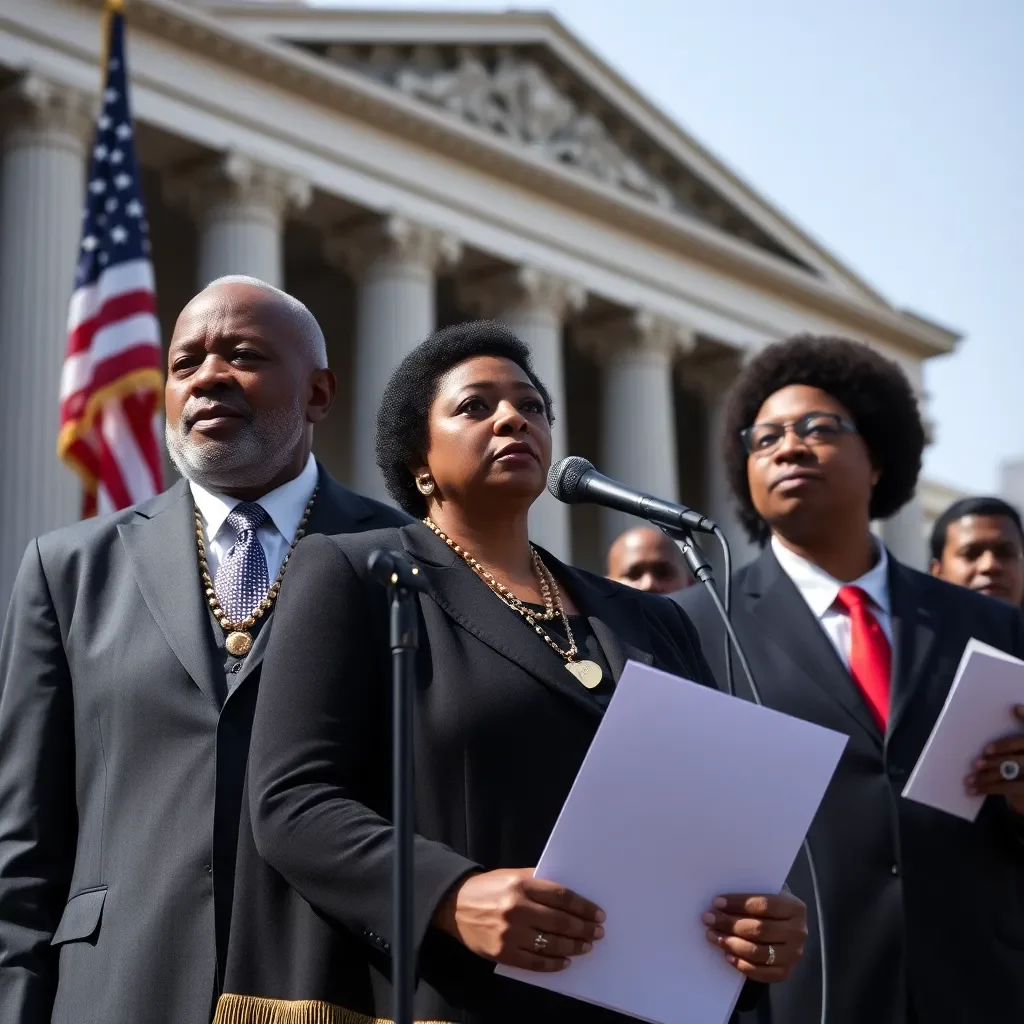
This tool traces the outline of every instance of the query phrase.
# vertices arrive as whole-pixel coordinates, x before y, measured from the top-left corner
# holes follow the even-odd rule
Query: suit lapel
[[[601,710],[564,666],[564,660],[545,643],[517,613],[508,608],[461,558],[422,524],[414,523],[400,529],[403,546],[419,566],[430,584],[430,593],[421,596],[421,601],[432,601],[465,630],[586,713],[600,717]],[[552,565],[553,572],[561,573],[564,567]]]
[[[777,658],[810,682],[835,703],[881,746],[882,736],[854,682],[831,642],[799,591],[768,548],[751,568],[744,581],[743,597],[760,627],[759,636],[775,653]]]
[[[373,517],[373,509],[357,495],[334,480],[320,464],[318,479],[319,490],[306,527],[306,535],[321,534],[327,535],[350,532],[358,529],[360,525]],[[274,618],[272,612],[263,625],[243,663],[243,667],[229,697],[237,693],[245,682],[261,664],[268,645]]]
[[[927,672],[941,629],[941,609],[937,609],[922,598],[912,571],[896,561],[890,554],[889,582],[891,614],[893,631],[893,646],[890,709],[887,736],[891,736],[899,724]]]
[[[171,489],[137,509],[133,520],[117,528],[142,597],[171,649],[198,687],[219,708],[224,670],[217,663],[208,609],[204,599],[197,561],[194,508],[187,482],[181,481]]]

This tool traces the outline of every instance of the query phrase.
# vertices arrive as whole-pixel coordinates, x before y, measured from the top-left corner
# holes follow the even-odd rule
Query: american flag
[[[115,1],[108,10],[108,39],[102,111],[97,122],[86,191],[81,244],[68,320],[67,350],[61,378],[59,456],[81,476],[84,484],[83,516],[113,511],[149,498],[163,489],[161,392],[163,387],[162,360],[154,278],[129,104],[124,37],[124,20]]]

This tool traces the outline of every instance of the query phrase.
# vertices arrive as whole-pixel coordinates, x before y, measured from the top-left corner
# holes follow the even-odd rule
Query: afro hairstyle
[[[770,532],[752,503],[747,474],[748,455],[740,433],[753,424],[760,408],[771,395],[788,386],[804,385],[829,393],[848,410],[880,476],[871,496],[870,518],[883,519],[893,515],[913,496],[921,466],[926,435],[913,389],[902,369],[866,344],[842,338],[802,334],[766,347],[742,369],[729,392],[724,418],[723,454],[728,482],[737,503],[740,520],[750,539],[764,545]]]

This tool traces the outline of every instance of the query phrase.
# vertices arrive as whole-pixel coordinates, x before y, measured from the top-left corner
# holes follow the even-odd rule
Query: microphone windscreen
[[[586,473],[594,469],[593,465],[586,459],[578,456],[568,456],[550,467],[547,479],[547,488],[550,494],[558,500],[565,503],[573,503],[580,499],[577,491],[580,481]]]

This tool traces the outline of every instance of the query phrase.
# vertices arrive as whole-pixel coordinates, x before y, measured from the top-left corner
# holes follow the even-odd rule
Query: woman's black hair
[[[752,424],[761,406],[774,393],[790,385],[806,385],[826,392],[847,408],[880,476],[870,498],[871,519],[889,518],[913,496],[921,466],[925,433],[913,388],[901,368],[866,344],[841,338],[804,334],[768,346],[744,367],[732,386],[724,417],[723,453],[728,481],[738,506],[739,518],[751,540],[764,544],[770,532],[754,507],[749,490],[747,471],[748,455],[740,433]]]
[[[376,419],[376,459],[389,494],[404,511],[417,518],[427,516],[426,498],[417,490],[410,464],[424,460],[428,446],[428,415],[442,377],[461,362],[480,356],[491,356],[509,359],[523,370],[544,401],[549,423],[554,421],[550,395],[534,371],[529,347],[505,325],[493,321],[477,320],[446,327],[431,334],[405,357],[392,374],[383,395]]]

